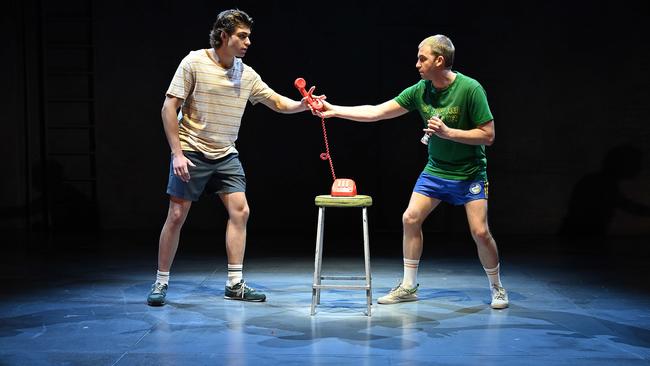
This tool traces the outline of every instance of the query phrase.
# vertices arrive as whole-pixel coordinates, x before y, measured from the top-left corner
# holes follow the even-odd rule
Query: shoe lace
[[[396,285],[398,286],[396,286],[390,290],[391,295],[392,294],[395,293],[402,288],[401,284],[402,285],[401,281]]]
[[[240,285],[241,285],[239,289],[238,290],[238,295],[243,299],[245,298],[245,294],[248,293],[253,292],[256,290],[255,289],[248,286],[244,280],[241,280]]]
[[[393,288],[390,292],[391,295],[394,296],[399,296],[406,295],[411,293],[412,292],[402,286],[402,282],[400,281],[397,286]]]
[[[164,284],[160,283],[155,283],[154,288],[153,294],[158,294],[162,293],[165,286]]]
[[[506,293],[504,288],[502,287],[494,286],[494,298],[500,300],[506,300]]]

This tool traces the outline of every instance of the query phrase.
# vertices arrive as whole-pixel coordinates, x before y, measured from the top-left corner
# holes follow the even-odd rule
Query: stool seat
[[[327,195],[320,195],[315,197],[315,205],[321,207],[367,207],[372,206],[373,201],[371,196],[363,195],[357,195],[349,197],[342,197]]]
[[[318,208],[318,217],[315,256],[314,274],[312,288],[312,293],[311,316],[315,315],[316,307],[320,302],[321,289],[334,289],[365,290],[366,294],[367,316],[371,316],[372,294],[369,243],[369,235],[367,209],[373,202],[371,196],[363,195],[357,195],[349,197],[345,197],[326,195],[320,195],[315,197],[315,204]],[[365,274],[361,276],[353,275],[324,276],[321,272],[322,266],[323,243],[325,222],[325,214],[326,208],[338,208],[361,208],[362,214],[362,221]],[[363,280],[364,284],[323,284],[322,280]]]

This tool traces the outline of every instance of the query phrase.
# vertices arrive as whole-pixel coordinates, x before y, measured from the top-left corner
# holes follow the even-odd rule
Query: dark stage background
[[[650,235],[649,111],[650,61],[646,33],[648,14],[639,4],[614,3],[598,5],[563,2],[484,2],[479,5],[456,2],[394,2],[383,5],[373,1],[318,2],[268,1],[114,1],[108,2],[11,0],[2,13],[3,54],[2,97],[4,104],[1,153],[0,228],[7,233],[52,236],[84,232],[103,238],[112,236],[132,247],[154,248],[167,210],[165,190],[170,153],[159,117],[164,95],[179,61],[191,50],[209,47],[208,33],[219,11],[236,6],[254,17],[252,45],[245,59],[275,91],[298,100],[292,81],[301,75],[334,103],[348,105],[381,103],[419,80],[415,67],[418,42],[428,36],[442,32],[454,41],[457,51],[454,69],[479,80],[486,89],[496,124],[496,142],[487,149],[490,181],[490,225],[496,238],[590,235],[615,247],[618,237],[632,237],[630,251],[645,249]],[[237,146],[248,177],[250,253],[260,252],[253,239],[274,237],[272,250],[291,250],[297,237],[314,238],[316,221],[315,195],[328,193],[331,181],[328,165],[318,158],[323,146],[319,120],[309,114],[279,115],[261,105],[247,106]],[[426,160],[426,149],[419,143],[422,123],[414,112],[399,118],[369,125],[330,119],[328,129],[337,176],[354,178],[361,194],[373,195],[375,205],[369,211],[374,250],[400,253],[401,219],[413,185]],[[221,249],[226,215],[220,203],[207,198],[195,204],[186,223],[184,238],[211,236],[212,240],[196,240],[193,245]],[[426,221],[425,232],[469,238],[463,209],[443,205]],[[327,216],[332,235],[360,234],[359,212],[343,209]],[[522,241],[515,239],[502,241],[501,250],[514,249]],[[29,239],[12,245],[40,246],[42,241]],[[92,246],[92,242],[81,240],[75,245]],[[311,252],[311,243],[301,249]]]

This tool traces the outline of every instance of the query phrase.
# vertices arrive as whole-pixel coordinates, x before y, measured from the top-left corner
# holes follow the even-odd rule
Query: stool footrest
[[[365,290],[369,290],[371,286],[359,285],[325,285],[321,284],[321,285],[314,284],[312,287],[314,288],[312,289],[346,289]]]
[[[320,276],[321,280],[366,280],[366,276],[344,276],[340,275],[342,276]]]

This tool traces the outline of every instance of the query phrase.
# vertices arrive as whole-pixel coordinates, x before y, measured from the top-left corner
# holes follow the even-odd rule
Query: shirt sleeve
[[[472,123],[477,126],[481,125],[494,119],[490,110],[485,90],[481,85],[477,85],[470,93],[469,104],[469,112],[471,117]]]
[[[394,99],[400,106],[408,110],[409,112],[417,109],[417,105],[416,100],[417,92],[420,86],[420,82],[409,87],[404,90],[396,97]]]
[[[270,98],[276,92],[272,89],[261,79],[260,75],[255,72],[253,74],[253,78],[250,96],[249,97],[249,101],[254,105],[263,100]]]
[[[181,62],[177,69],[169,87],[165,95],[176,97],[185,100],[193,92],[195,83],[195,74],[188,54]]]

